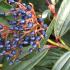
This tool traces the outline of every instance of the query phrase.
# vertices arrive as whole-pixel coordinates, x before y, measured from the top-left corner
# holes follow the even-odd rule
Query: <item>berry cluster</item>
[[[41,39],[45,37],[46,35],[47,24],[44,24],[44,22],[42,18],[41,17],[37,17],[35,13],[34,8],[32,4],[33,3],[29,3],[27,6],[25,3],[20,4],[22,3],[15,2],[16,6],[16,8],[13,8],[8,12],[13,16],[14,20],[8,20],[8,24],[12,26],[11,27],[7,27],[2,25],[0,25],[0,34],[1,32],[0,41],[0,49],[4,49],[3,50],[0,54],[0,56],[4,55],[8,57],[5,58],[9,61],[10,61],[10,65],[13,64],[14,61],[19,61],[18,58],[19,55],[23,53],[23,52],[22,48],[27,45],[31,45],[33,47],[28,50],[31,52],[32,52],[32,49],[39,48],[40,48],[40,43]]]

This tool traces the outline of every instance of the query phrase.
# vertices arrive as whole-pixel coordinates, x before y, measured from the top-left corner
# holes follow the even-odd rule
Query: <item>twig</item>
[[[17,1],[21,3],[22,1],[23,0],[19,0]]]
[[[47,41],[51,44],[58,47],[63,48],[69,51],[70,51],[70,48],[67,46],[60,43],[57,43],[49,39]]]
[[[3,64],[0,64],[0,68],[4,67],[3,66]]]

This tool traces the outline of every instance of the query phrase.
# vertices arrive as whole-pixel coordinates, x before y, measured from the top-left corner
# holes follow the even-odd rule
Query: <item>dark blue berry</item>
[[[32,18],[32,14],[31,13],[27,15],[28,18]]]
[[[23,45],[24,43],[25,45],[30,43],[27,41],[23,41]]]
[[[32,6],[28,5],[27,6],[27,10],[29,10],[29,12],[32,8]]]
[[[29,51],[31,54],[33,52],[33,48],[30,48]]]
[[[8,0],[9,3],[14,3],[16,1],[12,0]]]
[[[22,4],[26,7],[26,5],[27,4],[23,3]]]
[[[8,40],[4,43],[6,44],[10,44],[10,41]]]
[[[16,51],[14,49],[11,53],[11,54],[16,55]]]
[[[2,27],[4,26],[0,25],[0,30],[4,28]]]
[[[44,24],[43,27],[46,28],[49,26],[46,24]]]
[[[22,48],[23,48],[23,45],[20,45],[17,47]]]
[[[29,39],[34,40],[35,40],[35,37],[33,36]]]
[[[16,30],[19,30],[18,26],[14,26],[15,31]]]
[[[32,45],[33,48],[36,48],[37,46],[36,42],[35,44],[34,42]]]
[[[11,61],[10,60],[9,65],[12,65],[13,63],[13,61]]]
[[[30,28],[34,25],[33,24],[32,22],[29,22],[27,27]]]
[[[20,39],[19,38],[15,38],[15,41],[19,41]]]
[[[33,45],[34,42],[32,41],[30,41],[30,45]]]
[[[41,22],[39,23],[43,22],[43,18],[38,18],[38,22]]]
[[[1,48],[5,47],[1,44],[0,43],[0,48]]]
[[[27,13],[25,11],[20,9],[18,12],[19,13],[20,13],[23,15]]]
[[[10,21],[9,24],[12,25],[16,25],[18,23],[15,21]]]
[[[6,59],[9,60],[10,60],[10,56],[7,56]]]
[[[42,39],[40,38],[42,37],[38,36],[37,35],[36,40],[40,41]]]
[[[30,39],[29,36],[26,36],[25,39],[25,41],[28,41]]]
[[[17,59],[14,61],[18,62],[21,60]]]
[[[25,24],[25,20],[23,18],[20,22],[20,24]]]
[[[22,26],[19,26],[19,31],[22,31],[23,30]]]
[[[34,35],[35,33],[33,30],[30,34]]]

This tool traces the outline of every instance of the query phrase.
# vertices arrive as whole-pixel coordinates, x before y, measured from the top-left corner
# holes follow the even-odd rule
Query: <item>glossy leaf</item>
[[[59,49],[55,48],[51,48],[53,49],[50,49],[45,57],[35,66],[34,67],[35,70],[40,70],[41,66],[42,67],[42,69],[46,70],[44,69],[48,70],[47,69],[50,70],[51,70],[53,66],[56,62],[66,51],[62,50],[64,49],[58,48]]]
[[[12,6],[2,1],[0,3],[0,10],[3,10],[5,12],[9,11],[9,10]]]
[[[0,24],[2,24],[8,26],[12,26],[10,25],[9,25],[7,21],[3,18],[0,18]]]
[[[63,36],[70,28],[70,18],[69,20],[70,16],[70,1],[68,0],[63,0],[63,1],[58,12],[57,19],[56,17],[56,22],[54,26],[54,32],[56,37],[59,36]]]
[[[70,64],[70,52],[67,52],[62,56],[61,57],[55,64],[52,69],[53,70],[69,70]]]

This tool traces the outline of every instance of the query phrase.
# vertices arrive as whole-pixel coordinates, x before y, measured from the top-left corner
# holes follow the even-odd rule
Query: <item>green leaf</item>
[[[45,66],[55,63],[64,52],[62,49],[58,48],[59,49],[55,48],[53,48],[49,50],[47,54],[37,65],[40,66]]]
[[[30,59],[25,61],[23,61],[19,63],[15,64],[17,65],[11,66],[10,67],[3,69],[6,70],[8,69],[13,70],[31,70],[43,57],[47,54],[48,50],[49,49],[46,49],[44,50],[40,52],[39,52]]]
[[[0,10],[3,10],[5,12],[9,11],[10,8],[12,8],[12,6],[2,1],[0,3]]]
[[[69,67],[70,69],[70,52],[67,52],[62,56],[61,57],[55,64],[52,69],[53,70],[70,70]]]
[[[63,39],[64,43],[70,47],[70,30],[69,30],[66,32],[67,33],[62,36],[62,41]]]
[[[12,26],[10,25],[9,25],[7,21],[3,18],[0,18],[0,24],[2,24],[8,26]]]
[[[63,0],[63,1],[58,12],[57,19],[56,17],[56,22],[54,26],[54,32],[56,37],[59,36],[63,36],[70,28],[70,18],[69,20],[70,16],[70,0]]]
[[[35,70],[41,70],[39,69],[46,70],[51,70],[53,66],[56,62],[66,51],[60,48],[54,48],[50,49],[44,58],[36,65],[34,67],[32,70],[34,69]]]

